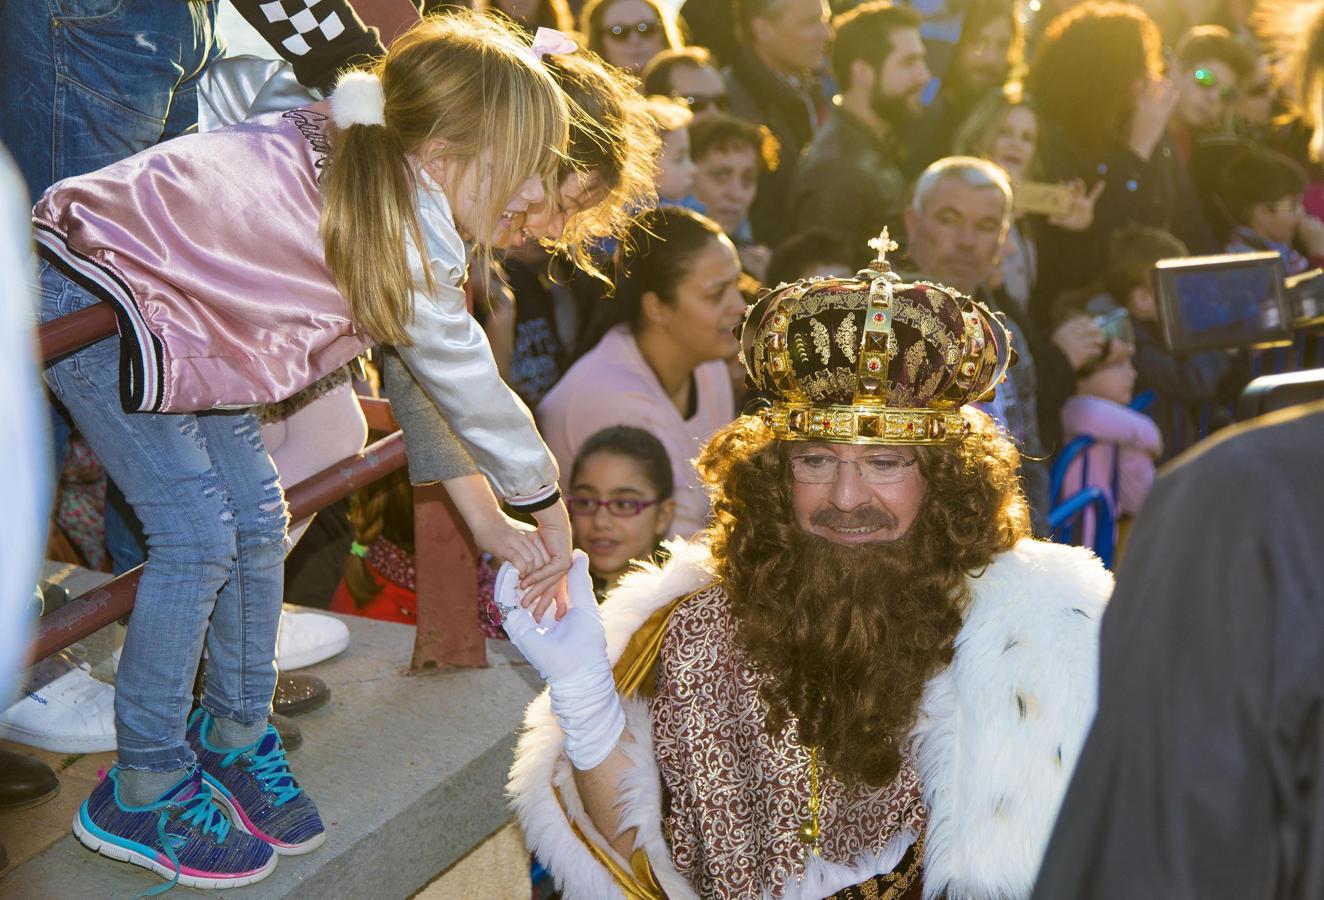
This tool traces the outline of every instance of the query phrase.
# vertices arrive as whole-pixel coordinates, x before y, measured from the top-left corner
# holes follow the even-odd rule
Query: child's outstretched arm
[[[453,246],[429,246],[435,286],[433,293],[415,292],[413,321],[405,325],[412,344],[396,346],[397,352],[501,497],[512,506],[532,513],[556,502],[558,469],[554,458],[539,435],[530,412],[516,394],[501,380],[486,335],[468,310],[460,284],[465,266],[464,246],[455,233]],[[446,234],[433,234],[436,241],[447,240]],[[567,573],[571,560],[563,560]]]
[[[558,617],[566,611],[564,592],[559,588],[571,550],[568,517],[562,502],[531,514],[539,524],[538,532],[504,515],[490,486],[431,398],[427,395],[393,348],[385,347],[382,360],[383,390],[404,433],[412,483],[419,484],[442,482],[480,548],[502,560],[508,560],[524,574],[527,599],[538,602],[534,613],[540,617],[550,601],[557,601]]]

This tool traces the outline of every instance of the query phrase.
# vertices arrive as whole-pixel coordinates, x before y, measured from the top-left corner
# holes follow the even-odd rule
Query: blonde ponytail
[[[414,285],[407,250],[409,241],[427,258],[418,215],[415,167],[434,140],[444,144],[447,167],[454,179],[479,164],[482,202],[474,221],[478,252],[484,261],[491,251],[483,242],[496,231],[502,212],[528,176],[539,175],[547,191],[554,191],[568,136],[569,112],[562,92],[541,64],[529,57],[526,40],[511,26],[483,16],[459,10],[427,18],[395,41],[384,60],[367,70],[381,80],[384,125],[356,124],[336,132],[324,179],[321,230],[327,263],[348,303],[356,326],[380,343],[408,344],[406,327],[413,317],[413,290],[435,290],[430,269],[423,267],[424,286]]]
[[[407,340],[405,325],[412,317],[414,280],[409,263],[405,235],[419,248],[424,246],[416,211],[416,189],[405,153],[398,139],[384,126],[356,125],[339,132],[334,146],[332,164],[324,181],[324,205],[321,227],[327,261],[343,294],[347,297],[355,325],[379,343],[401,343]],[[423,268],[428,291],[435,289],[430,270]]]

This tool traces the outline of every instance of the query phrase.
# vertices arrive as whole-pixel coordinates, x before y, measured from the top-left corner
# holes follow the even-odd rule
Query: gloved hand
[[[559,621],[547,615],[540,624],[528,609],[521,606],[518,591],[519,573],[507,562],[498,571],[493,599],[503,615],[505,630],[510,639],[550,686],[551,708],[566,737],[565,750],[575,768],[588,771],[601,763],[615,748],[624,729],[624,716],[607,653],[604,627],[588,571],[588,556],[576,549],[568,578],[569,610]]]

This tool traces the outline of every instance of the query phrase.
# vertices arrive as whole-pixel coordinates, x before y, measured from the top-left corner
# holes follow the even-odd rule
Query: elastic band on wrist
[[[559,488],[553,490],[551,494],[544,498],[524,504],[507,501],[510,506],[514,509],[524,513],[532,513],[540,511],[556,505],[561,499],[561,493]]]

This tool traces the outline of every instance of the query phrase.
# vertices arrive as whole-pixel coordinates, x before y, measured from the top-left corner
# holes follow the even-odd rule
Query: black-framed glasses
[[[697,115],[712,109],[722,112],[728,111],[730,107],[730,98],[725,94],[702,95],[701,94],[678,96],[674,98],[686,105],[693,114]]]
[[[571,496],[566,498],[568,510],[572,515],[593,516],[600,507],[606,507],[609,514],[617,518],[631,518],[639,515],[646,509],[660,502],[658,498],[647,500],[628,498],[615,498],[604,500],[583,496]]]
[[[874,485],[898,483],[904,479],[908,469],[917,463],[917,459],[888,454],[867,455],[847,460],[828,453],[804,453],[792,457],[790,461],[793,476],[797,482],[804,484],[827,484],[837,481],[841,464],[853,464],[862,481]]]
[[[604,33],[613,39],[622,42],[629,39],[630,35],[636,35],[642,39],[661,29],[661,23],[656,20],[645,20],[633,23],[612,25],[604,28]]]
[[[1207,90],[1219,90],[1221,98],[1226,101],[1236,100],[1238,93],[1236,86],[1226,85],[1220,86],[1218,78],[1213,71],[1206,67],[1196,67],[1193,73],[1193,79],[1198,86]]]

